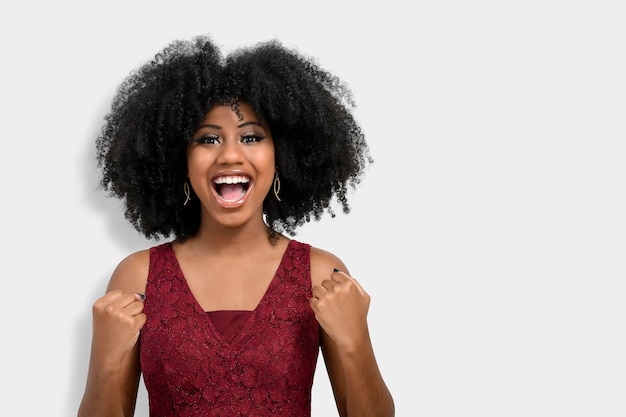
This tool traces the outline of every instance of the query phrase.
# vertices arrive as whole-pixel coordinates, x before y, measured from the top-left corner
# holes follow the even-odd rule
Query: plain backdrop
[[[117,86],[127,74],[173,40],[209,33],[225,50],[275,38],[312,56],[351,85],[375,162],[351,199],[352,213],[305,225],[295,237],[338,254],[373,298],[368,319],[380,368],[395,399],[398,417],[521,416],[626,416],[625,257],[626,17],[620,1],[315,1],[175,1],[76,2],[60,1],[5,2],[0,8],[0,158],[3,226],[0,371],[2,416],[75,416],[86,380],[91,334],[91,305],[103,293],[112,270],[126,254],[152,245],[127,225],[120,205],[97,189],[94,142]],[[337,415],[321,360],[313,394],[313,417]],[[147,400],[142,386],[136,416],[147,416]]]

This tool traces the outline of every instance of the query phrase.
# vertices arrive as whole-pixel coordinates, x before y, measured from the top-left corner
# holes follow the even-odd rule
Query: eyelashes
[[[254,134],[252,135],[244,135],[241,140],[244,143],[252,143],[261,141],[266,138],[264,135],[258,135]]]
[[[255,134],[247,134],[241,136],[239,140],[241,143],[248,144],[259,142],[265,139],[266,137],[265,135]],[[208,136],[204,136],[194,139],[194,142],[201,144],[218,144],[222,142],[222,140],[219,136],[209,135]]]

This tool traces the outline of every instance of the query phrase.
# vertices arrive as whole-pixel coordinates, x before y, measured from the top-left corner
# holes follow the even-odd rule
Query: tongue
[[[243,186],[240,184],[223,184],[220,188],[220,194],[223,199],[230,201],[235,201],[239,199],[244,193]]]

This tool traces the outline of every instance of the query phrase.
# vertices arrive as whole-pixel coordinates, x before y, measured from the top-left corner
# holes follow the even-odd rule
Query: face
[[[235,227],[251,221],[263,222],[262,215],[263,202],[273,182],[275,170],[274,143],[268,127],[261,122],[251,106],[244,102],[239,102],[239,112],[242,118],[229,106],[216,105],[207,113],[196,131],[187,151],[188,173],[190,184],[201,202],[203,209],[202,217],[203,222],[212,221],[227,227]]]

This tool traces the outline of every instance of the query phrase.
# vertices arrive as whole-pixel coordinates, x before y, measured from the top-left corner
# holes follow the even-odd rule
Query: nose
[[[242,163],[244,159],[244,153],[242,147],[243,145],[236,139],[226,139],[220,147],[220,151],[217,160],[218,164],[235,164]]]

